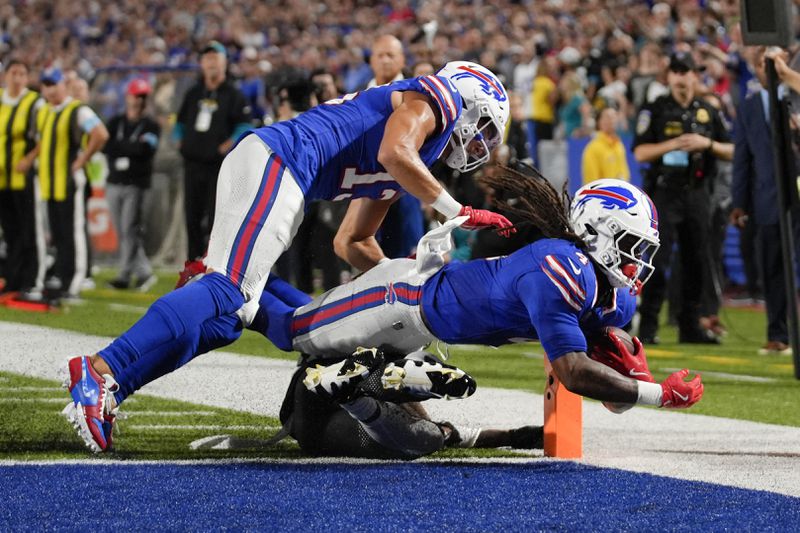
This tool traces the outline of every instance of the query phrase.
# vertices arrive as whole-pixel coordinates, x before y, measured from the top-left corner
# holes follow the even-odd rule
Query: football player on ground
[[[344,365],[335,364],[344,374],[363,367],[362,381],[351,379],[333,386],[330,392],[319,386],[314,386],[314,378],[321,369],[317,364],[330,365],[332,361],[314,357],[303,357],[292,379],[280,412],[284,433],[293,437],[305,453],[317,456],[340,456],[394,459],[413,459],[439,451],[446,447],[469,448],[491,448],[508,446],[514,448],[543,449],[543,426],[525,426],[513,429],[496,429],[465,426],[431,420],[420,401],[435,398],[455,399],[470,396],[476,389],[475,381],[460,369],[445,364],[431,353],[420,351],[398,358],[390,353],[383,354],[381,350],[358,348]]]
[[[301,221],[306,203],[316,199],[352,200],[334,243],[337,253],[354,266],[365,271],[385,258],[374,236],[390,205],[402,194],[410,193],[449,219],[465,215],[465,227],[510,227],[512,223],[498,214],[462,205],[452,198],[427,168],[440,158],[451,167],[467,173],[488,161],[491,149],[501,142],[509,114],[508,93],[492,72],[476,63],[451,61],[435,75],[403,80],[327,102],[293,119],[250,131],[242,137],[225,159],[220,170],[214,219],[205,265],[209,273],[195,283],[161,297],[133,327],[94,357],[74,357],[68,364],[70,391],[74,402],[71,414],[88,446],[98,451],[108,447],[104,425],[115,404],[104,375],[113,376],[118,382],[142,386],[165,366],[145,355],[187,334],[198,335],[201,324],[238,312],[247,324],[255,313],[272,265],[290,244]]]

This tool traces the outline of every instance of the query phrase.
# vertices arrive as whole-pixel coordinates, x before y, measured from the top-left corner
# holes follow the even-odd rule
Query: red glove
[[[185,263],[184,268],[179,274],[179,279],[176,284],[175,289],[179,289],[198,276],[206,272],[206,267],[202,260],[187,260]]]
[[[619,372],[619,373],[637,380],[656,383],[649,369],[643,345],[637,337],[632,338],[635,352],[631,353],[623,342],[612,332],[608,332],[607,336],[612,342],[616,348],[614,351],[605,349],[592,350],[592,358]],[[598,354],[603,358],[597,358]]]
[[[704,391],[704,387],[699,374],[689,381],[684,380],[689,374],[689,369],[683,369],[670,375],[665,381],[661,383],[662,391],[662,407],[669,408],[687,408],[698,402],[702,397]]]
[[[500,234],[508,238],[511,233],[515,233],[516,230],[508,219],[502,215],[488,210],[476,209],[470,206],[463,206],[458,216],[467,216],[470,218],[461,226],[467,229],[476,229],[486,227],[495,227],[500,228]]]

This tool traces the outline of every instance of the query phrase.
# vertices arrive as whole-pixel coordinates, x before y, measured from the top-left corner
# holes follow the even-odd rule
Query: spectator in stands
[[[51,67],[41,74],[42,94],[48,103],[38,115],[39,147],[38,163],[41,197],[47,204],[50,233],[56,252],[55,274],[60,282],[60,289],[55,289],[54,299],[72,301],[79,299],[81,287],[87,272],[89,246],[86,229],[85,196],[87,180],[84,168],[94,153],[102,149],[109,138],[108,131],[100,119],[90,107],[69,96],[64,75],[59,68]],[[70,124],[68,128],[58,127],[62,124]]]
[[[112,118],[109,123],[111,137],[104,150],[108,159],[109,172],[106,189],[106,196],[114,225],[117,232],[119,245],[119,268],[116,278],[109,282],[110,287],[117,289],[128,289],[132,282],[137,290],[146,291],[157,281],[144,250],[143,239],[142,208],[145,193],[150,186],[153,169],[153,161],[158,145],[161,128],[146,112],[148,98],[152,91],[150,84],[144,79],[139,78],[131,81],[127,87],[125,112]]]
[[[314,105],[320,104],[339,96],[340,92],[337,86],[335,76],[330,72],[324,69],[317,69],[312,73],[310,78],[316,101]]]
[[[666,273],[671,265],[673,243],[677,242],[681,260],[681,308],[678,318],[680,343],[718,343],[719,339],[709,331],[701,328],[699,322],[700,305],[704,284],[709,282],[702,252],[707,250],[710,218],[710,192],[716,173],[716,159],[732,159],[734,146],[728,141],[728,135],[716,109],[697,96],[697,68],[691,53],[680,52],[671,56],[667,78],[671,93],[643,107],[638,113],[634,154],[638,161],[651,163],[645,181],[645,191],[650,194],[659,215],[660,249],[654,260],[655,271],[642,296],[639,336],[643,343],[657,344],[658,318],[666,291]]]
[[[665,75],[667,69],[666,59],[660,45],[651,41],[642,46],[638,55],[638,67],[629,82],[628,99],[636,111],[645,104],[653,102],[659,97],[668,93],[669,89],[666,85]]]
[[[508,163],[514,167],[520,160],[527,164],[531,164],[532,160],[529,155],[529,150],[528,139],[525,129],[524,110],[521,96],[517,93],[509,92],[510,114],[510,119],[507,129],[505,144],[511,150]]]
[[[436,69],[434,67],[429,61],[419,61],[412,66],[412,77],[426,76],[433,75]]]
[[[597,179],[612,178],[630,181],[630,172],[627,162],[625,148],[617,132],[619,121],[619,112],[613,107],[609,106],[597,111],[596,120],[597,131],[595,136],[586,147],[582,156],[582,176],[584,185]]]
[[[555,66],[553,57],[547,57],[539,62],[536,71],[536,75],[533,81],[531,93],[531,115],[533,127],[533,143],[531,147],[531,153],[535,166],[539,166],[538,144],[540,141],[553,139],[556,116],[555,107],[559,97],[558,89],[554,80],[555,76]]]
[[[558,111],[559,122],[563,126],[564,138],[589,136],[594,126],[594,122],[591,105],[583,92],[581,81],[577,73],[571,70],[563,75],[558,85],[561,96],[561,105]]]
[[[784,271],[775,176],[769,106],[765,68],[765,51],[762,47],[756,55],[754,69],[763,89],[749,97],[738,107],[735,131],[736,137],[733,172],[733,209],[730,215],[731,222],[739,228],[752,224],[756,226],[756,243],[767,311],[767,343],[757,351],[762,355],[782,355],[791,353],[787,325],[787,308],[789,304],[784,279]],[[800,81],[800,76],[788,69],[782,57],[774,56],[776,69],[783,80],[795,89],[794,80]],[[795,242],[800,242],[798,228],[795,223],[794,232]]]
[[[243,95],[226,77],[227,55],[225,47],[217,41],[211,41],[202,49],[200,62],[201,78],[186,94],[179,110],[173,136],[178,141],[184,162],[184,201],[188,246],[188,259],[193,260],[205,256],[210,230],[213,224],[217,177],[222,160],[239,136],[250,127],[250,110]]]
[[[43,228],[37,222],[36,210],[37,200],[33,163],[37,155],[36,138],[36,115],[44,103],[37,92],[28,89],[29,69],[27,64],[14,58],[4,67],[4,86],[0,91],[0,149],[7,156],[0,158],[0,227],[7,246],[5,266],[2,272],[5,282],[0,291],[11,295],[22,291],[28,299],[40,299],[43,287],[44,267],[44,239]]]
[[[257,50],[253,47],[248,46],[242,50],[240,57],[240,63],[242,78],[239,82],[239,88],[245,98],[250,109],[250,123],[255,127],[261,127],[264,123],[264,118],[267,112],[266,89],[261,64]]]
[[[373,77],[366,86],[371,87],[378,85],[382,85],[405,78],[402,71],[405,66],[405,56],[403,50],[403,46],[399,39],[392,35],[382,35],[376,39],[372,47],[369,64],[373,74]]]

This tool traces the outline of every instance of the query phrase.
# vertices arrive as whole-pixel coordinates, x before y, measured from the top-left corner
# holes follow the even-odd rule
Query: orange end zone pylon
[[[561,458],[582,458],[582,397],[570,392],[558,379],[550,364],[549,359],[545,356],[545,368],[547,379],[544,394],[544,450],[545,456]]]

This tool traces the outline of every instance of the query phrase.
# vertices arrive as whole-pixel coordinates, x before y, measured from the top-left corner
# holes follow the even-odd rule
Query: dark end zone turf
[[[173,463],[94,465],[87,464],[21,465],[0,467],[0,529],[64,529],[77,530],[102,524],[104,529],[157,529],[180,530],[241,529],[331,531],[518,531],[549,530],[570,531],[665,530],[732,531],[795,530],[800,520],[800,499],[783,495],[563,462],[537,462],[512,464],[434,463],[337,464],[271,463],[177,464]]]

